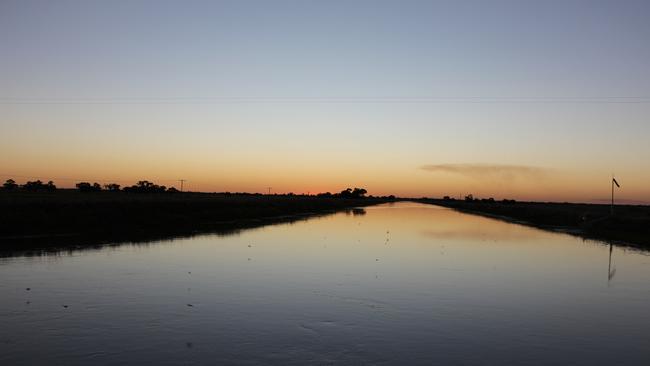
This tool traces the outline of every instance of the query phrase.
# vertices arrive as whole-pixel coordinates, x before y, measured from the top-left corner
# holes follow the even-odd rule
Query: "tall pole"
[[[613,217],[614,211],[614,175],[612,175],[611,186],[611,204],[610,215],[612,215]]]
[[[180,179],[179,181],[181,185],[180,190],[182,193],[183,191],[184,182],[187,180],[183,179]]]

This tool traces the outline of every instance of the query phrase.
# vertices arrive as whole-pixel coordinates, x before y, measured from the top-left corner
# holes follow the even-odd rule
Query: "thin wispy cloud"
[[[541,167],[522,165],[486,164],[476,164],[466,163],[464,164],[434,164],[421,166],[420,169],[428,172],[437,173],[446,173],[459,175],[474,179],[500,179],[510,181],[523,179],[532,180],[545,178],[549,170]]]

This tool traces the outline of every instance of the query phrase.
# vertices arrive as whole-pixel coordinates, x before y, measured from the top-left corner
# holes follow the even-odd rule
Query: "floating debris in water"
[[[68,308],[68,305],[63,305],[62,304],[63,308]]]
[[[27,291],[30,291],[32,289],[28,287],[29,288],[24,289]]]
[[[188,303],[187,306],[189,307],[193,307],[193,305]]]

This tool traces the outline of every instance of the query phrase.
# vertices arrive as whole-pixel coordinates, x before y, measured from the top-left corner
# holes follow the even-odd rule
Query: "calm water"
[[[89,364],[359,364],[519,364],[650,365],[650,255],[614,247],[610,272],[608,245],[419,204],[400,203],[333,215],[296,223],[258,228],[227,237],[213,235],[134,246],[130,245],[40,257],[17,257],[0,259],[0,365]]]

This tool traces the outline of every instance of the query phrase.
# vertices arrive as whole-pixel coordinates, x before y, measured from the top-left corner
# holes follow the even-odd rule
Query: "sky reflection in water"
[[[614,277],[608,281],[609,248],[606,244],[415,203],[397,203],[335,214],[306,221],[260,228],[225,237],[210,235],[162,242],[147,246],[122,246],[55,256],[2,258],[0,264],[0,364],[84,364],[155,363],[159,364],[254,363],[299,364],[311,363],[466,364],[649,364],[647,336],[650,332],[650,315],[646,309],[650,299],[650,257],[645,253],[622,248],[613,248]]]

